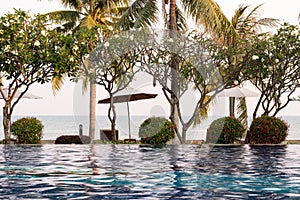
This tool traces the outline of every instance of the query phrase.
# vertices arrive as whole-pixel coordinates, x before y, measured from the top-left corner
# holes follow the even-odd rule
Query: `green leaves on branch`
[[[160,117],[153,117],[146,119],[141,125],[139,131],[139,135],[142,139],[141,141],[142,143],[151,144],[165,144],[169,141],[175,137],[174,126],[170,121],[164,118]]]
[[[253,41],[254,41],[247,53],[252,56],[248,63],[247,62],[248,68],[247,76],[251,81],[261,92],[261,98],[257,105],[257,108],[254,114],[254,119],[259,106],[261,106],[264,111],[263,115],[271,115],[275,116],[282,109],[287,106],[296,90],[300,85],[299,78],[300,80],[300,70],[299,66],[300,54],[300,30],[299,26],[285,24],[273,35],[260,35],[255,37]],[[283,94],[288,96],[283,103]]]
[[[1,93],[5,103],[3,111],[3,121],[5,137],[6,139],[10,138],[9,128],[11,115],[16,105],[32,84],[37,83],[43,84],[53,79],[61,80],[65,76],[73,77],[77,76],[78,70],[82,62],[82,56],[87,53],[80,48],[73,44],[87,44],[80,41],[76,41],[70,33],[64,33],[57,30],[55,26],[50,23],[46,16],[40,15],[36,15],[16,9],[14,13],[5,15],[0,18],[0,61],[1,83],[0,92],[4,86],[10,91],[6,97]],[[13,96],[18,92],[21,94],[17,97]],[[60,87],[59,84],[55,86]]]
[[[288,129],[289,127],[287,123],[279,118],[267,116],[261,116],[263,117],[256,118],[252,123],[250,127],[249,138],[249,142],[252,144],[279,144],[285,140],[288,134]]]
[[[239,120],[236,119],[231,117],[225,117],[214,120],[213,122],[212,122],[207,130],[206,141],[207,143],[224,144],[232,144],[237,141],[237,140],[242,138],[242,136],[245,131],[245,129]]]
[[[12,124],[11,129],[12,133],[17,137],[19,143],[24,144],[39,144],[41,141],[43,134],[42,136],[43,127],[44,127],[41,122],[41,121],[33,117],[29,117],[27,118],[23,118],[19,119]]]
[[[0,18],[0,69],[6,79],[18,79],[19,81],[34,82],[44,83],[50,80],[50,77],[65,73],[70,76],[74,75],[79,66],[78,58],[78,54],[79,49],[74,49],[73,45],[75,41],[71,35],[58,32],[49,24],[46,17],[41,15],[37,15],[33,16],[29,13],[16,9],[14,14],[7,14]]]

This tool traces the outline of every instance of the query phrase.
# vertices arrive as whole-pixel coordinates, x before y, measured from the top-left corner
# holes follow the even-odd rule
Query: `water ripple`
[[[0,199],[142,199],[250,199],[300,199],[300,145],[266,146],[250,146],[246,145],[236,146],[223,146],[207,147],[191,145],[178,145],[161,147],[133,145],[97,145],[93,146],[85,145],[56,145],[16,146],[2,145],[0,149]]]

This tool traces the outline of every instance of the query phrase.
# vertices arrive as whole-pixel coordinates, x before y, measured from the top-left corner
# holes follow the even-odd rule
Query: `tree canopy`
[[[300,70],[299,66],[300,56],[300,28],[296,25],[291,25],[286,23],[278,29],[276,34],[270,35],[258,35],[254,37],[252,45],[249,49],[248,54],[252,56],[248,63],[248,76],[252,83],[260,90],[261,94],[255,110],[253,114],[253,118],[257,117],[258,107],[262,107],[263,111],[262,115],[270,115],[274,116],[278,114],[278,112],[287,106],[292,99],[300,85],[299,78],[300,80]]]
[[[32,84],[37,83],[43,84],[50,81],[54,77],[60,76],[63,74],[70,76],[75,76],[79,67],[80,58],[82,54],[81,49],[74,47],[74,38],[69,34],[58,32],[49,22],[45,16],[39,15],[32,15],[31,13],[16,9],[14,13],[5,15],[0,18],[0,93],[5,102],[3,113],[3,122],[5,133],[5,139],[10,140],[9,129],[11,115],[15,106],[27,91]],[[4,93],[4,88],[8,91]],[[21,94],[16,96],[17,92]]]

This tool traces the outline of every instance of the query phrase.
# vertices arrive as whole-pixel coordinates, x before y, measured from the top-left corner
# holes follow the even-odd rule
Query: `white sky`
[[[42,86],[37,84],[31,87],[29,92],[44,97],[40,100],[32,100],[22,99],[17,106],[14,112],[14,115],[63,115],[86,114],[88,110],[88,97],[81,97],[81,86],[68,82],[66,82],[61,91],[60,90],[56,96],[53,96],[50,83]],[[216,0],[225,14],[230,18],[238,6],[239,4],[250,5],[253,7],[260,4],[264,4],[261,10],[261,17],[271,17],[294,24],[298,24],[298,17],[300,13],[300,0],[285,0],[287,1],[278,0]],[[57,10],[62,8],[58,0],[42,0],[38,1],[34,0],[1,0],[0,14],[1,16],[9,12],[13,12],[13,8],[20,8],[23,10],[30,10],[36,13],[45,13],[53,10]],[[163,95],[159,94],[157,98],[153,100],[148,100],[144,102],[131,103],[131,113],[134,115],[167,114],[169,108]],[[293,102],[279,115],[299,115],[295,108],[300,106],[298,102]],[[228,111],[228,106],[227,102],[223,100],[222,102],[217,104],[214,113],[223,113]],[[149,89],[152,83],[152,80],[146,81],[142,76],[134,85],[140,88],[145,85]],[[97,115],[106,115],[107,110],[107,106],[103,105],[97,105]],[[249,112],[252,113],[253,107],[251,107],[256,101],[256,97],[248,100]],[[106,93],[100,88],[98,88],[98,99],[106,97]],[[120,104],[118,114],[126,114],[126,108]],[[161,90],[157,87],[151,92],[158,92]],[[187,106],[186,110],[190,112],[191,111]]]

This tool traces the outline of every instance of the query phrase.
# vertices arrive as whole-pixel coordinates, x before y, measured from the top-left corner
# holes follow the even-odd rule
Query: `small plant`
[[[91,143],[91,139],[89,136],[69,135],[63,135],[61,136],[60,136],[55,140],[55,144],[89,144]]]
[[[288,134],[288,128],[289,128],[288,124],[284,121],[278,118],[269,116],[264,116],[254,119],[251,124],[249,134],[249,142],[252,144],[279,144],[285,140]]]
[[[27,118],[23,118],[19,119],[12,124],[11,127],[12,134],[17,137],[18,143],[25,144],[39,144],[41,141],[43,134],[42,136],[43,127],[44,127],[41,122],[37,119],[33,117],[29,117]]]
[[[245,128],[243,126],[240,121],[232,117],[222,117],[224,118],[220,118],[213,121],[207,130],[206,141],[207,143],[228,144],[232,144],[239,139],[242,138],[243,133],[245,132]]]
[[[160,117],[153,117],[146,119],[141,125],[139,131],[139,135],[141,138],[141,143],[148,144],[166,144],[167,142],[175,137],[175,132],[173,124],[168,120],[164,118]]]

